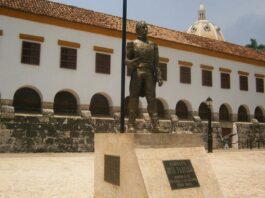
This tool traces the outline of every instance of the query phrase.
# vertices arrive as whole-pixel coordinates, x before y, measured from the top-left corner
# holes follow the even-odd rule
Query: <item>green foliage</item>
[[[247,44],[246,47],[258,50],[265,51],[265,45],[263,44],[258,45],[257,41],[256,40],[256,39],[251,38],[250,40],[250,44]]]

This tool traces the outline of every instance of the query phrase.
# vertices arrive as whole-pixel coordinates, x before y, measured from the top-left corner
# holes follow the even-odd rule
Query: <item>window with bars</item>
[[[221,88],[226,89],[230,89],[230,74],[228,73],[222,73],[220,74],[221,76]]]
[[[207,105],[206,103],[201,103],[199,107],[199,116],[201,119],[202,120],[208,120],[210,115],[211,115],[211,111]]]
[[[230,116],[229,111],[225,105],[221,105],[220,109],[219,110],[219,120],[222,121],[230,121]]]
[[[240,90],[247,91],[248,91],[248,77],[246,76],[239,76]]]
[[[262,109],[260,107],[256,107],[254,117],[260,122],[264,122],[264,115]]]
[[[100,94],[95,94],[92,98],[90,102],[90,105],[89,110],[90,110],[92,115],[95,116],[109,116],[110,114],[110,108],[109,103],[106,97]]]
[[[34,90],[30,88],[22,88],[18,90],[17,90],[14,95],[13,104],[16,113],[41,113],[41,99],[39,94]]]
[[[175,112],[179,119],[187,119],[189,118],[189,114],[187,105],[182,101],[179,101],[176,106]]]
[[[264,82],[263,78],[256,78],[256,92],[264,93]]]
[[[64,47],[61,47],[61,52],[60,63],[60,67],[63,68],[72,69],[76,69],[77,65],[77,49]]]
[[[55,95],[54,102],[54,112],[55,114],[70,115],[77,115],[77,101],[75,97],[72,93],[65,91],[60,91]]]
[[[190,84],[191,82],[191,69],[190,67],[186,67],[180,66],[180,83]]]
[[[110,70],[111,56],[107,54],[96,53],[96,73],[109,74],[110,74]]]
[[[21,63],[33,65],[39,65],[40,63],[40,52],[41,44],[32,42],[24,41],[22,43],[22,48]]]
[[[206,70],[202,70],[202,84],[203,86],[207,86],[211,87],[212,85],[212,71]]]
[[[248,116],[246,108],[244,106],[240,106],[238,110],[238,121],[243,122],[247,122],[248,120]]]
[[[159,63],[160,68],[161,72],[161,74],[163,81],[167,81],[167,64],[165,63]]]

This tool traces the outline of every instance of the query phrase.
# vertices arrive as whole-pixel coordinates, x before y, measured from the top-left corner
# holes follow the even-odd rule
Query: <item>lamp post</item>
[[[206,103],[208,107],[209,111],[208,120],[208,153],[212,153],[213,152],[212,149],[212,128],[211,123],[212,119],[211,114],[212,100],[209,96],[206,101]]]

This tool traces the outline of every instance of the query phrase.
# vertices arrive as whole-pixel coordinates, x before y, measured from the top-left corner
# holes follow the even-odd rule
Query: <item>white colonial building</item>
[[[1,104],[5,105],[14,106],[16,112],[33,112],[40,113],[45,109],[53,109],[55,114],[69,113],[78,115],[82,110],[90,110],[93,115],[111,115],[119,110],[120,103],[121,65],[121,18],[44,0],[0,0],[0,82]],[[265,64],[265,53],[257,51],[222,41],[223,37],[219,29],[207,22],[203,13],[197,22],[188,31],[192,33],[202,28],[201,22],[206,23],[219,34],[218,38],[222,37],[221,41],[207,38],[150,25],[150,39],[158,43],[159,47],[161,65],[165,81],[163,86],[157,88],[157,94],[160,117],[167,117],[171,114],[175,114],[181,119],[189,119],[198,114],[202,119],[206,119],[207,109],[205,101],[210,96],[213,100],[212,110],[215,114],[214,119],[227,122],[242,121],[248,122],[254,117],[261,122],[264,122],[265,95],[264,90]],[[128,40],[134,39],[135,21],[128,20]],[[145,99],[141,99],[140,104],[141,109],[145,112],[146,104]],[[126,95],[128,96],[129,75],[126,77]]]

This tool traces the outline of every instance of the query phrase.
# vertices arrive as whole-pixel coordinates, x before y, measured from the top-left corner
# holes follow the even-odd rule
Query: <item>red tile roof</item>
[[[47,16],[66,21],[79,23],[108,29],[122,31],[122,21],[120,17],[113,16],[106,14],[80,8],[68,5],[61,4],[53,2],[46,0],[0,0],[0,7],[21,11],[38,15]],[[197,47],[203,49],[209,50],[235,56],[252,59],[264,62],[265,60],[265,52],[263,52],[251,49],[238,45],[232,44],[227,42],[219,41],[193,35],[186,33],[168,29],[152,25],[151,24],[149,29],[150,33],[150,37],[181,44]],[[135,25],[136,21],[128,20],[127,28],[127,32],[134,33],[135,31]]]

